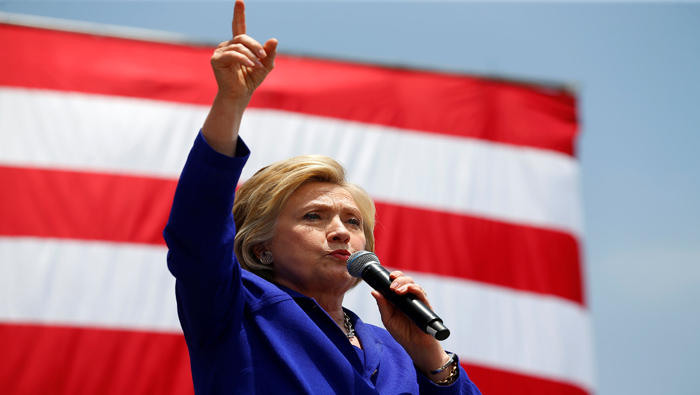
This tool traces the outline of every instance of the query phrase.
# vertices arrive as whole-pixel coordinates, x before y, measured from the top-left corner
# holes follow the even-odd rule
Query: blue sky
[[[544,80],[569,84],[577,87],[582,128],[578,148],[582,171],[582,187],[586,228],[584,241],[588,296],[593,316],[599,395],[697,394],[700,387],[700,308],[700,160],[697,153],[700,149],[700,2],[663,3],[477,2],[270,1],[248,0],[248,34],[262,40],[275,36],[284,52],[533,80]],[[215,43],[229,39],[232,2],[108,1],[0,1],[0,11],[46,16],[181,33],[194,39]]]

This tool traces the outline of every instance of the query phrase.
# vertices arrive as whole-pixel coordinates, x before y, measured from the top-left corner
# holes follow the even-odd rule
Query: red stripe
[[[45,237],[155,244],[163,245],[162,231],[167,221],[176,185],[174,180],[80,172],[8,167],[0,166],[0,184],[7,187],[0,197],[0,235]]]
[[[193,394],[193,388],[186,345],[182,335],[146,332],[0,323],[0,347],[3,351],[3,356],[0,360],[0,394],[116,394],[159,394],[178,395]],[[586,391],[569,384],[463,363],[463,367],[484,394],[536,394],[559,395],[587,395]]]
[[[574,385],[515,373],[507,371],[488,368],[481,366],[462,363],[462,364],[470,378],[479,388],[482,394],[532,394],[555,395],[589,395],[588,391]]]
[[[546,90],[498,81],[456,75],[383,68],[372,66],[299,58],[280,58],[277,67],[251,101],[251,106],[278,109],[394,127],[398,128],[480,139],[508,144],[554,150],[570,155],[574,153],[573,144],[577,130],[574,98],[566,92]]]
[[[441,212],[377,203],[379,223],[376,228],[378,253],[385,265],[404,269],[469,279],[531,292],[558,296],[584,304],[578,243],[569,235],[552,231]],[[0,235],[85,239],[137,243],[164,244],[161,235],[168,217],[176,184],[174,180],[155,179],[118,175],[7,167],[0,167],[0,185],[12,185],[11,189],[0,195]]]
[[[194,394],[186,346],[183,335],[144,332],[13,324],[1,323],[0,328],[0,345],[3,355],[0,359],[0,393],[5,394],[181,394]]]
[[[217,90],[209,65],[209,58],[212,52],[212,48],[167,44],[144,41],[120,39],[102,36],[0,24],[0,45],[5,46],[3,60],[0,64],[0,85],[142,98],[198,104],[210,104]]]
[[[562,297],[585,305],[582,283],[579,246],[577,240],[569,234],[532,227],[511,224],[479,218],[409,207],[377,203],[377,224],[375,229],[377,252],[384,265],[403,269],[468,279],[528,291]]]
[[[538,87],[460,75],[409,70],[288,56],[279,56],[276,61],[276,69],[257,92],[250,105],[254,107],[277,109],[420,131],[480,139],[508,144],[546,149],[573,155],[577,124],[575,98],[565,90]],[[0,85],[102,94],[209,105],[214,96],[216,89],[208,61],[213,48],[147,42],[0,24],[0,45],[6,55],[0,66]],[[41,61],[36,58],[36,48],[41,48]]]

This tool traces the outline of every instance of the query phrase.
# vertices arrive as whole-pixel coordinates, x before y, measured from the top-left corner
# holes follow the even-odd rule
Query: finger
[[[418,300],[419,300],[425,304],[428,308],[432,309],[432,306],[429,301],[427,297],[427,292],[422,287],[417,284],[412,284],[407,286],[406,293],[410,293],[416,296]]]
[[[413,278],[406,276],[402,276],[393,281],[390,287],[395,293],[399,295],[412,294],[416,296],[418,300],[422,301],[425,305],[431,308],[430,304],[427,297],[427,292],[419,285],[413,282]]]
[[[252,53],[253,53],[256,58],[264,59],[267,55],[265,50],[263,46],[258,41],[247,35],[240,35],[233,38],[232,43],[240,44],[244,46]]]
[[[246,34],[245,8],[244,0],[236,0],[234,8],[234,14],[232,22],[232,37],[235,37],[241,34]]]
[[[401,276],[395,278],[392,282],[390,288],[391,289],[396,291],[398,289],[408,284],[412,284],[414,282],[412,277],[408,276],[401,275]]]
[[[396,293],[402,295],[408,293],[412,293],[414,294],[423,296],[423,292],[421,287],[418,285],[414,283],[410,282],[411,283],[407,283],[399,284],[394,290]]]
[[[396,271],[392,271],[390,274],[390,279],[394,280],[395,279],[399,277],[404,276],[404,274],[402,271],[398,271],[398,270]]]
[[[246,57],[254,66],[262,67],[263,65],[258,58],[258,56],[248,47],[242,44],[232,44],[217,50],[223,55],[229,53],[227,52],[232,52],[240,54]]]
[[[257,67],[256,63],[247,56],[239,52],[231,50],[232,51],[226,51],[222,50],[217,52],[212,56],[211,61],[212,66],[219,68],[229,68],[237,64],[239,65],[251,67]]]

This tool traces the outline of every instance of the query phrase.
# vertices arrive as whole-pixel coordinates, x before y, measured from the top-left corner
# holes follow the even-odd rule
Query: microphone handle
[[[442,321],[438,316],[413,294],[400,295],[389,289],[391,283],[390,274],[385,268],[378,264],[370,263],[363,269],[361,276],[364,281],[374,289],[378,291],[426,333],[432,335],[438,340],[445,340],[450,334],[449,329],[445,327]]]

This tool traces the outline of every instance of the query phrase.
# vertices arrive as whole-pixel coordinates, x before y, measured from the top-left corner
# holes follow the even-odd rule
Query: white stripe
[[[1,237],[0,242],[0,321],[46,323],[180,332],[176,311],[173,279],[166,268],[166,248],[113,243]],[[444,342],[446,348],[458,353],[463,360],[477,364],[572,383],[589,389],[593,384],[590,325],[588,312],[576,304],[561,299],[532,294],[446,277],[413,274],[414,279],[426,289],[437,312],[452,331],[451,337]],[[348,295],[345,305],[360,315],[365,321],[381,325],[375,303],[366,285],[362,284]]]
[[[276,160],[309,153],[325,154],[337,159],[347,167],[351,180],[362,186],[378,201],[458,213],[565,231],[577,235],[582,234],[582,220],[580,212],[579,168],[575,158],[544,150],[511,146],[478,140],[415,132],[393,128],[271,110],[249,109],[240,132],[254,151],[243,177]],[[5,88],[0,90],[0,163],[95,171],[138,173],[177,178],[197,131],[206,115],[206,107],[148,100],[69,93]]]
[[[578,163],[569,156],[538,149],[517,147],[471,139],[416,132],[382,126],[274,111],[256,110],[247,114],[241,132],[249,146],[255,150],[242,176],[248,177],[258,169],[274,161],[298,155],[313,153],[328,155],[341,162],[348,170],[350,180],[365,188],[376,201],[458,213],[566,231],[579,236],[582,232],[582,219],[580,214],[579,173]]]
[[[177,315],[175,295],[175,281],[168,271],[165,261],[167,251],[166,247],[98,242],[70,241],[52,239],[0,237],[0,320],[19,322],[37,322],[72,325],[181,332]]]
[[[50,91],[6,88],[0,88],[0,162],[24,166],[72,169],[80,171],[119,173],[134,173],[174,178],[179,175],[193,141],[206,116],[207,108],[197,106],[140,99]]]

